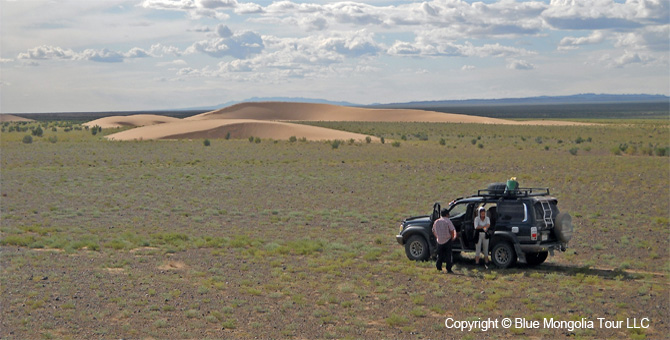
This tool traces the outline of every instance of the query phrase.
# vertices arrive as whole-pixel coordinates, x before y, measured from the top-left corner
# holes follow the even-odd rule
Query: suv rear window
[[[526,203],[513,202],[515,203],[503,203],[499,204],[497,210],[498,212],[499,220],[503,221],[516,222],[524,222],[527,220],[528,214]]]

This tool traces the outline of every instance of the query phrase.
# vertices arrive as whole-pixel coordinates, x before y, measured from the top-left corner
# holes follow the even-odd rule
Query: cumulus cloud
[[[655,58],[647,54],[633,51],[626,50],[624,53],[617,57],[612,57],[608,54],[604,55],[601,60],[607,67],[616,68],[623,68],[635,64],[646,65],[651,63],[655,61]]]
[[[257,33],[249,31],[233,34],[225,37],[219,37],[214,39],[198,41],[187,49],[187,53],[201,52],[213,57],[218,58],[229,56],[239,59],[244,59],[259,53],[263,50],[264,46],[262,37]],[[219,34],[223,33],[224,35],[228,34],[230,30],[221,26],[221,31],[217,30]]]
[[[534,65],[524,60],[510,60],[507,65],[506,67],[509,69],[514,70],[531,70],[535,68]]]
[[[381,49],[380,45],[377,44],[374,39],[374,34],[363,30],[356,32],[334,36],[324,39],[321,44],[321,47],[329,51],[333,51],[345,56],[356,57],[367,55],[376,55]]]
[[[73,50],[69,49],[63,49],[59,47],[46,45],[42,45],[28,50],[29,51],[23,52],[18,54],[17,59],[45,60],[50,59],[71,59],[75,58],[76,54]]]
[[[594,31],[591,35],[584,37],[565,37],[560,41],[558,49],[560,50],[575,49],[582,45],[594,44],[601,43],[605,38],[604,34],[600,31]]]
[[[670,6],[666,0],[630,0],[622,3],[611,0],[582,1],[576,0],[552,0],[547,9],[541,14],[545,21],[554,28],[567,30],[584,29],[607,29],[628,30],[638,28],[645,24],[666,22],[670,12]]]
[[[109,63],[121,62],[127,59],[150,57],[150,53],[140,48],[133,48],[125,53],[110,50],[105,48],[100,50],[88,49],[81,52],[76,52],[70,49],[65,49],[55,46],[43,45],[18,54],[17,59],[30,60],[84,60]]]

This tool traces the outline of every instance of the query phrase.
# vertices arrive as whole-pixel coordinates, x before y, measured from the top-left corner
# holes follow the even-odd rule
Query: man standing
[[[435,221],[432,230],[437,240],[437,259],[436,266],[438,271],[442,272],[442,263],[446,262],[447,273],[453,273],[452,268],[453,264],[452,253],[452,240],[456,238],[455,228],[449,217],[449,212],[445,207],[441,212],[441,218]]]

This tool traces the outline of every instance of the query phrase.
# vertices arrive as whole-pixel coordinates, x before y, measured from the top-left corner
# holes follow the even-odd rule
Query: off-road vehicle
[[[493,183],[483,190],[478,190],[476,195],[458,198],[450,202],[447,208],[450,212],[450,218],[456,229],[458,236],[453,245],[454,253],[474,251],[477,240],[474,222],[479,207],[484,207],[491,222],[489,247],[492,262],[499,268],[506,268],[516,263],[517,259],[530,265],[538,265],[544,262],[549,254],[554,255],[554,250],[565,251],[573,231],[570,214],[559,212],[556,198],[551,196],[548,188],[510,188],[504,183]],[[434,257],[437,248],[436,239],[432,232],[432,225],[440,216],[441,205],[435,202],[431,215],[410,217],[401,222],[400,231],[396,237],[398,243],[405,246],[407,257],[412,260],[426,260]]]

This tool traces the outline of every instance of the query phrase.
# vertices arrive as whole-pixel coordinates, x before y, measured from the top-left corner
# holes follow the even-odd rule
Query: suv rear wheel
[[[428,245],[426,241],[423,236],[417,235],[412,235],[405,244],[405,248],[407,257],[411,260],[420,261],[426,260],[429,256],[429,250]]]
[[[532,265],[533,266],[542,264],[547,258],[548,256],[548,252],[544,251],[546,252],[542,252],[526,253],[525,255],[526,261],[528,265]]]
[[[512,265],[516,262],[517,256],[512,245],[506,241],[502,241],[496,243],[493,248],[491,253],[492,261],[497,267],[503,269],[508,267]]]

